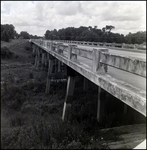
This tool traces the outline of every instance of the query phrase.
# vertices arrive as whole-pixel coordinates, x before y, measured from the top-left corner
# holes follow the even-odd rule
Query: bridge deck
[[[108,67],[108,72],[106,73],[94,73],[92,69],[92,60],[88,59],[78,56],[78,58],[74,60],[72,60],[68,59],[68,52],[66,51],[63,52],[63,54],[59,54],[55,51],[51,50],[45,46],[41,46],[41,45],[35,42],[33,42],[33,43],[52,55],[56,58],[64,63],[85,77],[108,92],[117,98],[136,110],[145,116],[146,116],[146,87],[145,82],[146,84],[146,78],[139,77],[135,75],[132,75],[132,73],[129,77],[129,73],[124,73],[126,72],[116,69],[117,68]],[[97,49],[99,49],[98,46]]]

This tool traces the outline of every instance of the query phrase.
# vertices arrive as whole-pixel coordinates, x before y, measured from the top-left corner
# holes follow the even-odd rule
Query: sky
[[[111,25],[115,27],[115,29],[111,29],[113,33],[118,33],[126,35],[130,32],[135,33],[139,31],[146,31],[146,1],[1,1],[1,24],[12,24],[17,32],[18,34],[22,31],[26,31],[30,34],[39,36],[43,36],[47,30],[52,30],[56,29],[58,30],[63,28],[72,27],[78,28],[81,26],[93,26],[91,27],[97,26],[98,29],[101,29],[107,25]]]

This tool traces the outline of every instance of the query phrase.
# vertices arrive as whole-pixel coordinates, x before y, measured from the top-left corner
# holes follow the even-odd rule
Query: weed
[[[19,113],[19,112],[17,113],[11,117],[10,117],[9,121],[10,119],[9,123],[10,121],[10,127],[21,126],[25,123],[22,121],[24,121],[22,116],[23,115]]]
[[[5,106],[6,106],[11,109],[17,109],[21,108],[21,106],[26,99],[26,92],[18,87],[12,88],[14,87],[10,88],[8,88],[10,89],[6,91],[2,94],[1,98],[1,102],[5,104]]]
[[[1,48],[1,58],[9,58],[13,55],[13,51],[12,53],[8,48],[9,47],[4,46],[2,47]]]

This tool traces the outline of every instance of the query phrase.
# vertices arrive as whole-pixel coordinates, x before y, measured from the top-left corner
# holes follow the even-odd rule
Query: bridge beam
[[[66,95],[64,103],[63,111],[62,116],[62,120],[65,120],[65,112],[66,114],[66,119],[68,116],[69,112],[71,108],[71,102],[73,98],[73,96],[75,85],[75,71],[67,66],[67,77],[68,75],[67,86]]]

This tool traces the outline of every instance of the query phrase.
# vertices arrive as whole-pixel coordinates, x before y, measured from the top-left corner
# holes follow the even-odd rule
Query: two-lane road
[[[116,68],[108,66],[108,72],[107,72],[110,76],[119,80],[121,80],[129,84],[130,84],[135,87],[146,91],[146,78],[133,74],[130,73],[122,70],[120,70]],[[132,57],[140,59],[146,62],[146,53],[142,53],[138,51],[138,52],[129,51],[117,49],[109,48],[108,46],[109,53],[111,53],[117,55],[122,55],[128,57]],[[77,57],[81,59],[79,60],[84,64],[90,67],[91,69],[92,67],[92,61],[81,57],[79,56]],[[92,48],[103,48],[105,47],[92,46],[88,46],[78,45],[76,46],[83,49],[92,50],[94,49]],[[68,43],[63,43],[66,45],[68,45]]]

